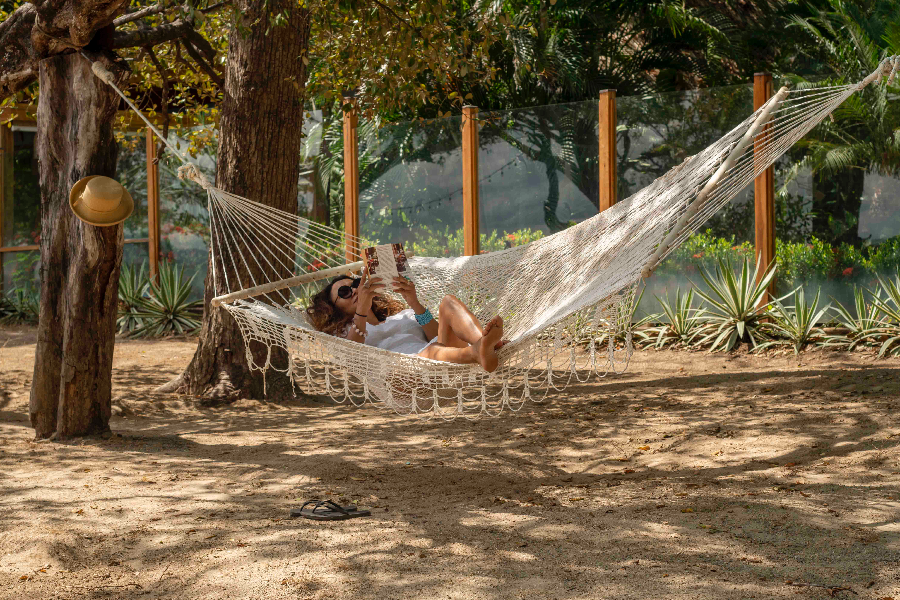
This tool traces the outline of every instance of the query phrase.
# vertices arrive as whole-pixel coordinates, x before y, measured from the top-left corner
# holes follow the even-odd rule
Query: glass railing
[[[741,85],[683,92],[617,98],[617,182],[619,199],[623,199],[637,192],[689,157],[705,149],[739,124],[753,112],[753,87]],[[699,231],[665,259],[649,279],[636,315],[637,319],[660,311],[656,296],[673,298],[677,289],[686,290],[691,287],[705,288],[699,269],[713,270],[717,257],[729,257],[736,263],[745,256],[753,257],[754,223],[754,206],[753,185],[739,192],[732,201],[704,224]]]
[[[599,193],[598,132],[598,104],[594,101],[501,111],[486,112],[479,115],[479,221],[482,253],[525,243],[562,230],[571,225],[597,214]]]
[[[360,233],[362,238],[379,243],[402,242],[410,255],[441,256],[462,255],[462,187],[461,116],[419,122],[415,121],[376,128],[360,124],[359,164],[360,168]]]

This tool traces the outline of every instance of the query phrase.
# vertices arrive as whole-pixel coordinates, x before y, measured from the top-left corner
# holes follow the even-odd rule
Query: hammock
[[[377,400],[399,413],[451,419],[460,416],[498,415],[505,409],[516,411],[540,393],[625,369],[632,354],[630,316],[637,286],[667,255],[853,93],[888,76],[890,84],[900,69],[900,57],[890,57],[859,84],[792,90],[784,88],[722,138],[627,199],[570,228],[522,246],[481,255],[456,258],[411,257],[409,261],[422,303],[434,311],[447,293],[461,298],[484,323],[496,314],[503,316],[508,344],[500,350],[498,370],[488,374],[477,365],[457,365],[391,352],[318,332],[309,325],[303,309],[318,280],[360,269],[362,263],[353,261],[370,242],[216,188],[172,146],[168,148],[185,163],[178,176],[195,181],[208,191],[211,246],[210,266],[217,295],[211,303],[228,311],[239,324],[251,369],[284,371],[294,382],[321,383],[334,399],[358,404]],[[94,62],[94,73],[112,86],[168,146],[168,142],[117,87],[102,66]],[[285,365],[275,365],[272,356],[277,347],[289,356]]]

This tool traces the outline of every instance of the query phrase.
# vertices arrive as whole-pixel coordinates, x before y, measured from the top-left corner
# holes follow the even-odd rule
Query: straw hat
[[[134,208],[134,202],[128,191],[116,180],[103,176],[88,176],[76,182],[70,193],[70,207],[78,218],[89,224],[97,226],[111,226],[123,222],[132,212]]]

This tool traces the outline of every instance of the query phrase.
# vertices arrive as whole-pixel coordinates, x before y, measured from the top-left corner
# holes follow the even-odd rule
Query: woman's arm
[[[359,316],[354,316],[349,325],[348,330],[348,334],[346,335],[346,339],[361,343],[365,343],[366,331],[366,319]]]
[[[417,297],[414,283],[410,280],[397,276],[394,280],[395,288],[400,295],[405,299],[417,316],[425,313],[426,309],[420,302]],[[428,339],[430,340],[438,336],[438,320],[434,318],[422,327]]]

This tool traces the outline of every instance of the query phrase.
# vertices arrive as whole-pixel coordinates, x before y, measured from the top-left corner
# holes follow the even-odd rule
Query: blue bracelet
[[[430,310],[426,308],[426,310],[421,314],[415,314],[415,318],[419,325],[423,326],[431,322],[434,318]]]

